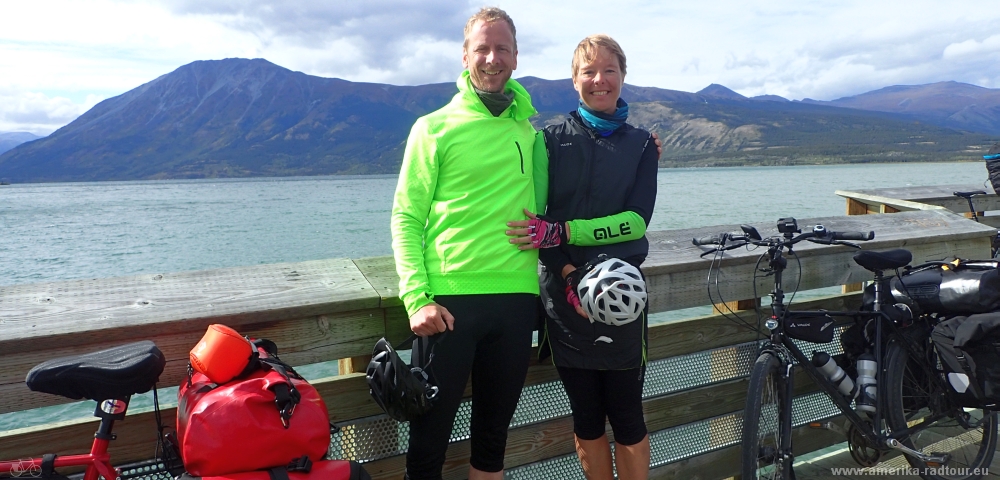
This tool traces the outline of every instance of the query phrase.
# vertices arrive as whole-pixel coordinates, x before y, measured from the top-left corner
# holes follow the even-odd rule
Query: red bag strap
[[[312,462],[308,456],[303,456],[298,458],[293,459],[288,465],[284,466],[275,467],[268,470],[269,476],[271,480],[290,480],[288,472],[297,472],[310,473],[312,466]]]

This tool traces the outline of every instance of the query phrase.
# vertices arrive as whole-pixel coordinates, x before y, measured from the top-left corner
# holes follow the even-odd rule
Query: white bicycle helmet
[[[638,269],[630,264],[616,258],[611,258],[596,265],[582,277],[577,288],[582,307],[592,322],[597,322],[617,326],[625,325],[638,319],[645,307],[647,298],[645,283]]]

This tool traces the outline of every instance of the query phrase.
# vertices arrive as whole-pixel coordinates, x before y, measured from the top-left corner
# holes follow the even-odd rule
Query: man
[[[535,211],[535,196],[532,182],[534,130],[527,119],[536,113],[526,90],[510,77],[518,65],[515,24],[502,9],[484,8],[470,18],[464,30],[463,72],[457,82],[459,93],[443,108],[418,119],[410,132],[394,200],[391,222],[392,243],[400,284],[400,295],[410,319],[411,330],[421,337],[414,345],[413,364],[426,366],[439,389],[433,410],[411,423],[406,478],[411,480],[440,479],[451,430],[470,372],[473,384],[469,479],[502,479],[507,430],[522,389],[530,356],[531,336],[537,319],[537,250],[521,250],[507,241],[506,221],[524,217],[524,209]]]

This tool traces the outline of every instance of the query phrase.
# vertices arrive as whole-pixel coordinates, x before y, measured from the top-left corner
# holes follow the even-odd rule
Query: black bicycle
[[[712,274],[725,252],[736,248],[765,248],[755,267],[754,285],[758,274],[773,276],[770,313],[757,308],[756,325],[734,315],[733,320],[763,335],[758,356],[751,371],[741,439],[741,474],[743,479],[794,479],[792,440],[792,408],[794,371],[801,368],[831,400],[850,425],[847,431],[818,421],[810,425],[844,432],[853,458],[860,466],[875,466],[888,451],[901,451],[924,479],[980,479],[991,462],[997,442],[997,415],[993,411],[962,408],[949,387],[929,335],[936,319],[933,315],[915,316],[902,304],[889,304],[886,271],[903,269],[913,259],[909,251],[898,249],[884,252],[862,251],[853,257],[856,263],[873,273],[874,296],[869,305],[857,311],[791,310],[786,302],[782,282],[789,258],[798,259],[793,247],[801,241],[861,248],[850,242],[874,239],[874,232],[832,232],[819,225],[803,234],[793,218],[778,220],[779,235],[763,239],[754,227],[742,225],[742,231],[692,240],[695,245],[713,247],[701,255],[715,254],[709,276],[710,299]],[[824,343],[832,342],[835,320],[852,318],[865,352],[848,365],[841,365],[826,353],[816,352],[809,360],[792,339]],[[857,371],[856,383],[846,371]]]

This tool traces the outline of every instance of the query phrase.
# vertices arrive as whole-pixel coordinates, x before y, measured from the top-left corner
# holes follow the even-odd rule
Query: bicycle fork
[[[793,468],[794,456],[792,448],[792,427],[793,423],[792,410],[792,405],[794,397],[794,363],[789,362],[784,365],[785,369],[783,373],[784,385],[780,388],[784,391],[779,394],[780,402],[782,407],[780,413],[780,446],[779,450],[781,457],[781,465],[782,471],[787,473],[781,477],[782,479],[795,480],[795,476]]]

